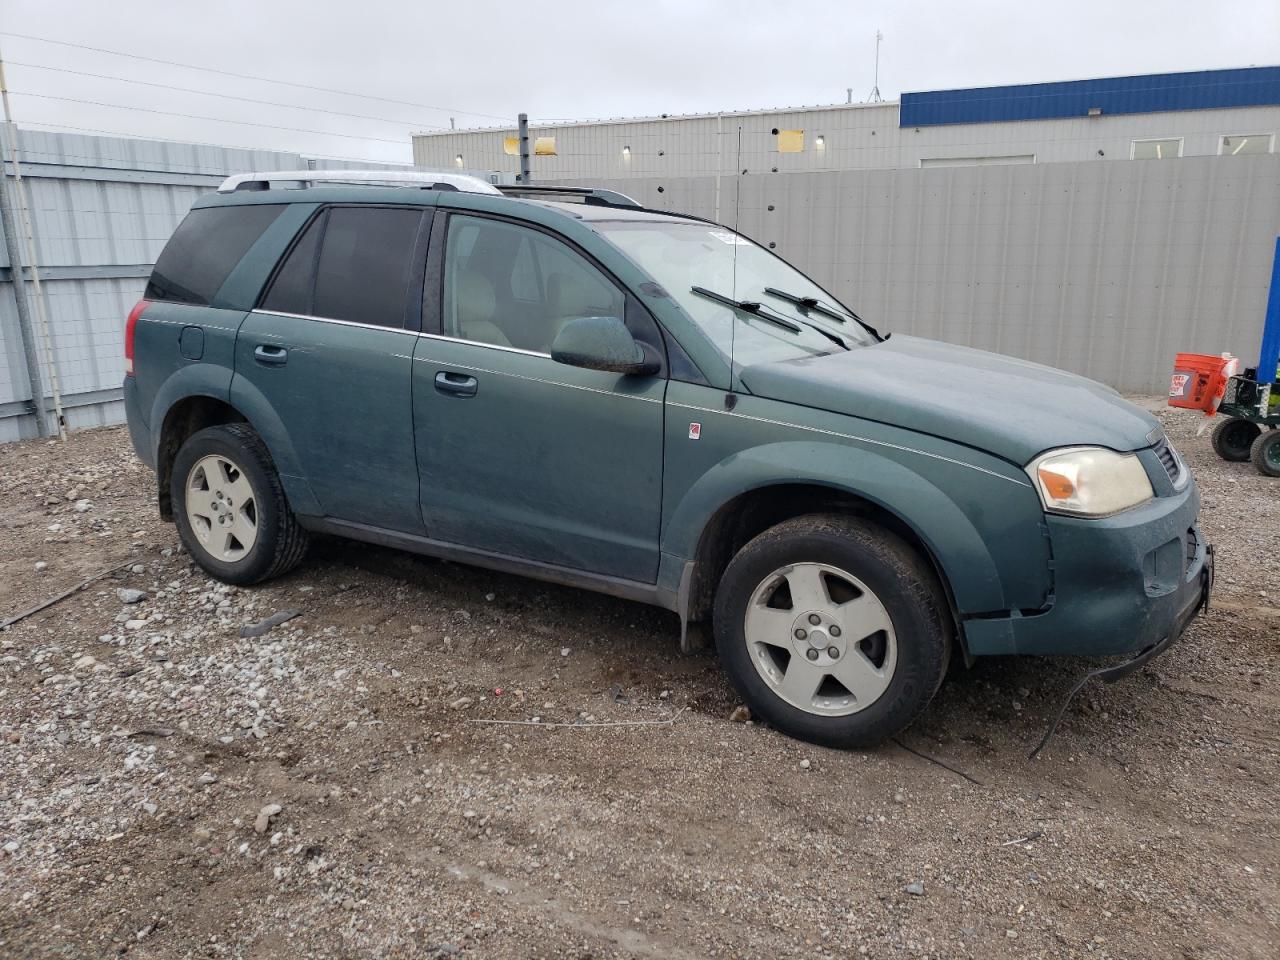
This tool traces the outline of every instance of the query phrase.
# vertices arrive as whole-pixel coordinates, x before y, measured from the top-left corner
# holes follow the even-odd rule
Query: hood
[[[742,371],[742,383],[755,395],[895,425],[978,448],[1022,465],[1049,448],[1072,445],[1098,445],[1125,452],[1152,445],[1159,422],[1110,388],[1089,379],[1032,362],[931,340],[894,335],[890,340],[844,352],[752,366]]]

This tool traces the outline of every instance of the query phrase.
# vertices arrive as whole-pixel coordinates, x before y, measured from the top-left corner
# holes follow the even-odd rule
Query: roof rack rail
[[[495,189],[500,193],[511,196],[580,198],[580,202],[590,205],[641,208],[642,204],[630,197],[617,191],[600,188],[579,187],[535,184],[498,184]]]
[[[394,186],[416,185],[426,189],[453,190],[472,193],[495,194],[500,193],[494,186],[475,176],[460,174],[419,170],[299,170],[293,171],[256,172],[228,176],[218,188],[218,193],[231,193],[239,191],[262,191],[271,189],[271,183],[292,182],[307,186],[316,183],[337,183]]]

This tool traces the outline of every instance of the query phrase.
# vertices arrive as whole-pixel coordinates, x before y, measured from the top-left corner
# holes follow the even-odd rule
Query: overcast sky
[[[794,0],[634,0],[541,0],[519,3],[473,0],[453,2],[223,0],[197,3],[180,0],[0,0],[0,37],[16,119],[140,136],[281,149],[323,156],[408,161],[410,132],[430,127],[496,126],[523,110],[536,119],[648,115],[844,102],[846,88],[865,101],[873,85],[874,32],[883,31],[879,87],[886,100],[910,91],[1280,63],[1280,2],[1273,0],[1078,0],[1054,3],[933,0]],[[137,59],[144,57],[304,85],[291,86]],[[38,37],[135,55],[128,57],[28,39]]]

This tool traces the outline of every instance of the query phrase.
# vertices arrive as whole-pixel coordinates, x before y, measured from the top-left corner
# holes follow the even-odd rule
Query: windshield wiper
[[[792,303],[803,308],[820,314],[840,323],[844,323],[849,319],[853,319],[876,336],[880,336],[877,331],[853,311],[842,310],[831,306],[813,297],[800,296],[772,287],[766,287],[764,292]]]
[[[691,287],[691,292],[738,310],[795,333],[800,333],[804,327],[814,330],[845,350],[849,349],[845,341],[836,335],[814,324],[801,320],[792,320],[775,313],[759,302],[744,300],[739,301],[697,285]]]

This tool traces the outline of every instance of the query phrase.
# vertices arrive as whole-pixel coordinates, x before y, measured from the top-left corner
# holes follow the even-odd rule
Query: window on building
[[[777,130],[777,148],[779,153],[799,153],[805,150],[805,135],[804,130]]]
[[[392,328],[403,326],[407,302],[413,252],[422,215],[419,210],[370,207],[338,207],[316,219],[295,246],[280,269],[262,306],[266,309]]]
[[[146,299],[202,305],[208,304],[251,246],[284,209],[282,204],[254,204],[211,207],[192,210],[181,223],[162,251],[153,270],[144,295]]]
[[[948,167],[982,165],[1030,164],[1035,162],[1035,154],[1023,155],[929,158],[921,158],[919,162],[920,167]]]
[[[1131,158],[1136,160],[1149,159],[1170,159],[1179,158],[1182,153],[1182,138],[1177,138],[1165,139],[1133,140],[1131,148]]]
[[[1274,134],[1252,134],[1248,135],[1230,135],[1221,137],[1219,154],[1232,156],[1244,154],[1252,154],[1271,153],[1273,148]]]

